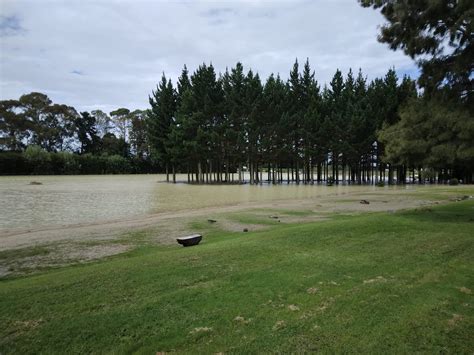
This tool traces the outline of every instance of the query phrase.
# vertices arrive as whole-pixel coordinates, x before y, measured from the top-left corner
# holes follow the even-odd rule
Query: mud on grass
[[[4,251],[0,251],[0,279],[35,273],[39,273],[48,269],[62,267],[95,261],[131,250],[132,246],[118,243],[103,243],[96,242],[92,243],[66,243],[51,245],[44,245],[36,247],[29,247]]]

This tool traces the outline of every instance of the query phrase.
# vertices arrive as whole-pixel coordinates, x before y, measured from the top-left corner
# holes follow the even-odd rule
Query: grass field
[[[0,280],[0,353],[141,353],[172,352],[237,353],[322,351],[327,352],[402,353],[410,352],[439,353],[474,353],[474,203],[473,199],[441,206],[391,213],[369,213],[353,216],[338,215],[329,220],[304,224],[274,225],[269,221],[268,229],[249,233],[222,232],[216,227],[201,225],[205,238],[200,246],[189,248],[170,246],[144,246],[131,252],[93,263],[44,271],[39,274]]]

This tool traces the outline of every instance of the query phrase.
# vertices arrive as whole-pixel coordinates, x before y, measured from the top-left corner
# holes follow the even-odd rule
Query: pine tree
[[[95,117],[87,112],[81,112],[79,117],[78,115],[75,121],[76,130],[80,145],[80,154],[89,153],[94,153],[98,150],[98,146],[99,138],[97,135],[96,126],[96,122]]]
[[[242,172],[242,168],[246,160],[245,150],[246,146],[244,124],[244,108],[243,99],[244,101],[245,78],[242,63],[237,63],[235,67],[231,69],[230,74],[227,70],[222,79],[223,95],[223,110],[225,119],[223,125],[224,129],[222,134],[225,138],[225,153],[228,164],[237,167],[239,183],[243,180]]]
[[[151,107],[147,115],[147,128],[152,157],[162,164],[165,168],[168,182],[169,180],[169,166],[171,161],[171,157],[167,149],[169,145],[168,139],[175,123],[176,105],[176,94],[174,89],[170,80],[167,80],[165,75],[163,74],[161,81],[149,99]]]

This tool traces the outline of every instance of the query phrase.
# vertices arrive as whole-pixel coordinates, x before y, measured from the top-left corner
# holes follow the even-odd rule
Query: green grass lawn
[[[308,224],[270,226],[268,230],[251,233],[229,233],[211,229],[199,246],[186,249],[178,246],[158,247],[146,246],[132,252],[95,263],[50,270],[38,274],[0,281],[0,353],[115,353],[198,352],[211,353],[302,352],[307,351],[385,353],[425,352],[474,353],[474,201],[470,200],[442,206],[395,213],[377,213],[354,216],[336,216],[331,220]]]

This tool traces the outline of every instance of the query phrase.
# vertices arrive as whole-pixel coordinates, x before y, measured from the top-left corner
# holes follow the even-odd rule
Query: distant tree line
[[[350,70],[345,76],[337,69],[329,85],[320,87],[307,60],[302,69],[296,60],[286,82],[273,73],[263,81],[251,70],[245,71],[241,63],[219,75],[212,65],[201,64],[191,75],[185,65],[175,87],[165,74],[149,98],[150,108],[144,111],[121,108],[107,114],[99,110],[79,113],[72,107],[53,103],[45,94],[31,93],[14,100],[0,101],[0,174],[54,173],[59,174],[96,173],[132,173],[165,172],[168,180],[176,181],[176,173],[186,173],[188,182],[203,183],[243,182],[249,175],[250,183],[314,182],[339,183],[404,183],[409,180],[423,182],[442,182],[460,180],[466,183],[473,183],[474,162],[474,1],[450,1],[358,0],[362,6],[380,10],[387,22],[381,29],[378,41],[389,44],[392,50],[400,49],[416,61],[422,74],[416,83],[407,77],[399,79],[392,68],[385,76],[368,82],[361,71],[355,74]]]
[[[241,62],[218,76],[212,65],[202,64],[190,75],[185,65],[176,86],[164,75],[149,99],[151,108],[143,111],[121,108],[107,114],[99,110],[79,113],[72,107],[52,103],[46,95],[39,93],[24,95],[17,100],[0,101],[0,169],[3,174],[87,174],[165,172],[169,181],[177,182],[176,173],[187,173],[187,181],[195,183],[243,183],[248,179],[252,183],[371,183],[441,182],[456,178],[468,183],[472,182],[474,147],[474,127],[471,113],[456,101],[427,101],[426,93],[419,95],[415,82],[406,76],[400,80],[391,68],[384,77],[369,82],[360,70],[355,76],[351,70],[344,76],[338,69],[329,84],[321,88],[307,60],[302,68],[296,60],[286,82],[272,74],[264,82],[251,70],[245,71]]]
[[[146,124],[146,111],[139,110],[131,111],[125,108],[120,108],[108,114],[100,110],[78,113],[73,107],[53,103],[45,94],[35,92],[21,96],[18,100],[0,100],[0,174],[95,174],[118,173],[144,173],[157,171],[157,166],[150,157],[148,148]]]

